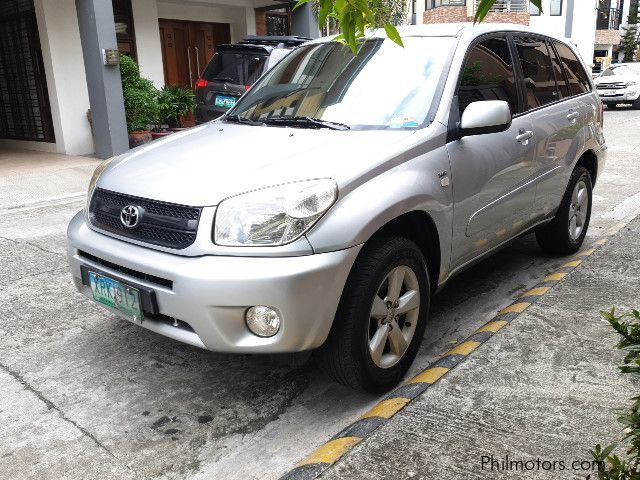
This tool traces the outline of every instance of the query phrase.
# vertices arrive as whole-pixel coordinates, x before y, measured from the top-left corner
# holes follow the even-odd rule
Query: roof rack
[[[243,44],[251,44],[275,46],[294,47],[302,44],[311,40],[310,38],[298,36],[265,36],[251,35],[246,37],[238,43]]]

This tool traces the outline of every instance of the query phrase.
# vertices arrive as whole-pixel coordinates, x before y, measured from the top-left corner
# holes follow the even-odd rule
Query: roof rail
[[[268,45],[281,48],[282,45],[286,47],[292,47],[300,45],[311,40],[310,38],[298,36],[265,36],[251,35],[245,37],[243,40],[237,43],[244,44],[249,44]]]

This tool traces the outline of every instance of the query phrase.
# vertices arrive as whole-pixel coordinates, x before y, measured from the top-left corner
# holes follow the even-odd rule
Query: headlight
[[[633,81],[628,81],[626,84],[626,86],[630,86],[638,84],[637,83],[637,81],[635,81],[631,80]]]
[[[228,246],[277,246],[292,242],[309,230],[331,206],[337,198],[337,185],[333,180],[325,179],[293,183],[257,190],[226,199],[219,204],[216,214],[214,232],[214,242],[219,245]]]
[[[86,201],[85,208],[85,214],[88,218],[90,204],[93,193],[96,187],[97,182],[100,176],[103,172],[109,165],[114,158],[110,158],[100,163],[95,170],[89,184]]]

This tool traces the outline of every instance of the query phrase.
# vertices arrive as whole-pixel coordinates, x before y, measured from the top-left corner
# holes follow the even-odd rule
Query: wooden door
[[[168,20],[160,20],[159,23],[163,60],[166,84],[194,88],[197,80],[213,56],[218,45],[230,42],[230,24],[191,22]]]
[[[169,85],[177,85],[185,87],[192,87],[192,82],[189,65],[189,34],[187,25],[183,22],[160,20],[159,24],[165,77],[165,83]]]

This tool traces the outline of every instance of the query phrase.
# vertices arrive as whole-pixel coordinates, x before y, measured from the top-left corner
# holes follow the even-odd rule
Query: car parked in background
[[[168,337],[213,351],[239,353],[288,353],[314,350],[319,365],[339,382],[368,391],[385,391],[404,378],[425,336],[432,296],[459,272],[525,234],[534,231],[543,250],[560,256],[575,253],[585,240],[591,214],[592,188],[603,169],[607,150],[602,130],[603,107],[582,61],[570,43],[514,25],[469,23],[401,27],[404,48],[387,38],[384,30],[372,32],[356,56],[344,44],[324,38],[296,48],[257,82],[224,117],[104,162],[91,179],[86,210],[75,215],[68,228],[69,260],[77,289],[119,316]]]
[[[612,64],[606,69],[595,79],[595,83],[598,93],[605,105],[609,108],[616,108],[618,104],[623,103],[631,104],[636,109],[640,108],[640,63],[635,62],[633,63],[626,63]]]
[[[226,113],[263,73],[271,68],[294,48],[311,39],[295,36],[249,36],[237,44],[227,44],[218,46],[215,54],[196,83],[196,122],[201,123],[215,119]]]

